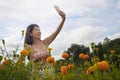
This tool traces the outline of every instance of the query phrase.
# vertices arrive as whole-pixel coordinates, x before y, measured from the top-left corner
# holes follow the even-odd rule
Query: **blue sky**
[[[42,39],[43,39],[48,36],[53,32],[55,31],[61,20],[60,16],[57,13],[54,8],[55,5],[58,5],[66,14],[66,21],[60,33],[54,41],[54,42],[49,46],[53,48],[52,55],[57,59],[61,58],[60,54],[61,55],[63,51],[67,50],[68,46],[69,48],[72,43],[81,44],[83,44],[89,47],[89,43],[93,42],[97,43],[101,41],[106,37],[110,37],[108,38],[113,39],[120,37],[120,11],[120,0],[18,0],[0,0],[0,40],[3,39],[7,40],[6,41],[6,45],[9,52],[10,51],[14,50],[18,43],[20,39],[21,35],[21,30],[25,30],[28,25],[34,23],[39,25],[42,32]],[[23,40],[20,49],[22,49],[24,38]],[[0,44],[1,46],[1,41]]]

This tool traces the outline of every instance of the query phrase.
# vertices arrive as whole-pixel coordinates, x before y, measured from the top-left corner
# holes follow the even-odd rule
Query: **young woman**
[[[58,34],[63,26],[63,25],[65,21],[65,16],[64,12],[60,11],[58,13],[61,17],[62,19],[55,32],[53,33],[49,36],[43,40],[41,40],[41,32],[39,26],[36,24],[32,24],[27,27],[26,32],[24,45],[25,44],[29,45],[27,47],[31,49],[32,49],[33,53],[33,54],[29,55],[29,59],[35,61],[33,62],[37,62],[41,59],[42,59],[46,58],[48,54],[47,55],[46,51],[50,44],[51,44]],[[36,53],[37,53],[39,54],[34,54]]]
[[[63,11],[59,10],[57,11],[59,15],[60,15],[62,19],[60,23],[55,31],[56,32],[54,32],[49,36],[47,37],[43,40],[41,40],[41,32],[39,26],[36,24],[32,24],[27,27],[26,32],[24,45],[27,44],[26,48],[31,49],[32,51],[32,52],[28,57],[29,60],[33,61],[35,65],[35,69],[34,71],[42,70],[40,69],[44,67],[40,67],[40,66],[45,64],[46,59],[48,56],[47,49],[49,46],[53,41],[61,30],[65,21],[65,17],[66,19],[65,14]],[[41,65],[38,63],[41,62]]]

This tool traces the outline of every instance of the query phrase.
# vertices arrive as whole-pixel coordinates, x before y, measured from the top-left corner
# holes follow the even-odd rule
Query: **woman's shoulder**
[[[33,49],[32,46],[33,45],[26,45],[25,48],[29,50],[29,49]]]
[[[33,49],[32,45],[28,45],[25,47],[27,50],[31,50],[33,54],[34,51],[34,47]]]

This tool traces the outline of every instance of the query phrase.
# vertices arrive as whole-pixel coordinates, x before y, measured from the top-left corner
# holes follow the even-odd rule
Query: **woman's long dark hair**
[[[28,26],[26,30],[25,38],[24,42],[24,46],[25,48],[26,44],[28,45],[32,45],[33,43],[33,39],[31,35],[32,31],[33,31],[34,27],[40,27],[36,24],[32,24]],[[28,60],[30,60],[30,56],[28,56]]]
[[[32,45],[33,43],[33,39],[31,35],[32,31],[33,31],[34,27],[40,27],[36,24],[32,24],[28,26],[26,32],[24,44],[25,47],[25,44]]]

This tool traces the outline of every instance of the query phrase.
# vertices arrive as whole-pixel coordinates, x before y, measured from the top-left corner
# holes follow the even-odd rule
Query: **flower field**
[[[85,53],[80,53],[78,56],[79,62],[76,64],[72,56],[67,52],[63,52],[61,55],[61,58],[63,59],[55,61],[54,57],[51,55],[46,59],[46,65],[43,67],[42,67],[41,62],[37,63],[35,63],[32,61],[28,61],[26,64],[27,57],[31,52],[30,50],[26,50],[26,49],[21,50],[19,54],[16,54],[19,46],[19,44],[15,51],[13,51],[12,56],[9,56],[9,54],[5,49],[5,44],[5,40],[2,40],[3,45],[4,47],[2,47],[0,46],[1,51],[0,60],[0,80],[120,80],[120,51],[119,54],[116,54],[116,50],[112,50],[108,51],[110,52],[109,56],[105,54],[103,55],[104,59],[102,60],[101,61],[98,55],[96,55],[99,51],[100,49],[95,47],[95,43],[91,43],[91,47],[92,51],[91,53],[92,55]],[[34,69],[34,65],[36,65],[40,67],[45,68],[41,71],[39,71],[37,69]],[[50,55],[52,52],[52,48],[48,48],[48,52]],[[115,56],[117,59],[117,61],[112,60]],[[32,70],[34,70],[34,71],[33,73]],[[22,34],[23,36],[23,31]],[[95,52],[96,50],[96,54]]]

